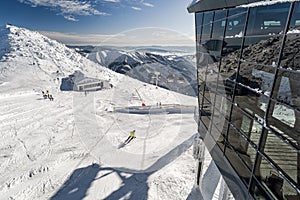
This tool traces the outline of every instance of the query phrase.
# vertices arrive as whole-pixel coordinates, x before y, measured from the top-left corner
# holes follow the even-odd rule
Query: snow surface
[[[149,106],[156,106],[159,101],[162,105],[177,104],[192,107],[197,104],[197,99],[143,83],[137,80],[118,74],[90,61],[64,45],[49,39],[35,32],[13,26],[1,27],[0,34],[0,44],[4,46],[0,50],[0,124],[1,135],[0,146],[0,199],[136,199],[198,199],[198,195],[189,195],[194,191],[195,163],[192,154],[191,146],[197,129],[193,114],[189,113],[168,114],[164,112],[160,114],[135,114],[114,112],[116,107],[140,106],[142,102]],[[114,85],[113,89],[91,92],[87,94],[76,92],[63,92],[59,90],[60,79],[79,69],[88,76],[107,80]],[[136,129],[136,138],[130,143],[122,148],[117,148],[126,139],[132,129]],[[49,90],[54,97],[54,102],[42,98],[41,91]]]

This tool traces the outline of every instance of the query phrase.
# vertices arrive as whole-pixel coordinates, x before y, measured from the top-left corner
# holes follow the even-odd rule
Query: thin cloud
[[[150,7],[154,7],[154,5],[149,3],[143,2],[143,5],[146,6]]]
[[[137,10],[138,11],[143,10],[141,8],[137,7],[133,7],[135,6],[131,7],[133,10]]]
[[[121,1],[119,0],[103,0],[106,2],[112,2],[117,3]]]
[[[64,16],[64,18],[70,21],[75,21],[75,22],[79,20],[77,19],[72,16]]]
[[[77,0],[19,0],[19,2],[31,5],[33,7],[41,6],[48,7],[59,12],[59,14],[64,16],[65,19],[72,21],[78,21],[75,17],[70,15],[84,16],[97,15],[109,15],[108,13],[102,12],[94,8],[90,1],[84,1],[84,2]]]

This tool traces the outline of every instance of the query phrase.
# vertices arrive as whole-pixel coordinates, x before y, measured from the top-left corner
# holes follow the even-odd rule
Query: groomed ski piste
[[[195,184],[195,161],[192,155],[192,145],[194,136],[197,131],[193,110],[197,104],[197,99],[141,82],[123,75],[117,74],[90,61],[61,44],[35,32],[13,26],[9,25],[0,28],[1,59],[0,64],[0,128],[1,132],[0,149],[0,199],[18,199],[22,200],[43,199],[139,199],[199,199],[199,191],[193,189]],[[95,77],[110,81],[114,88],[90,92],[86,96],[83,92],[67,91],[60,91],[60,80],[75,71],[80,70],[90,77]],[[140,110],[142,103],[146,104],[148,111],[143,113],[129,112],[117,112],[117,108],[127,108]],[[128,137],[132,129],[136,130],[136,138],[122,148],[117,148]],[[55,100],[44,99],[41,92],[48,90]],[[176,113],[165,112],[166,105],[175,105]],[[152,114],[148,108],[155,108],[156,112]],[[204,165],[209,168],[212,164],[208,162]],[[209,198],[216,197],[211,191]],[[183,105],[190,111],[185,112]],[[215,181],[217,187],[219,180]]]

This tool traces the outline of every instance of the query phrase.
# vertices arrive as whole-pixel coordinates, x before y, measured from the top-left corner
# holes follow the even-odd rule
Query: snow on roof
[[[190,13],[195,12],[200,12],[214,10],[222,9],[226,8],[239,7],[253,7],[266,5],[270,5],[278,3],[291,2],[296,1],[298,0],[262,0],[264,1],[256,0],[239,0],[235,1],[227,0],[222,1],[214,0],[195,0],[188,6],[188,10]]]
[[[291,2],[298,1],[296,0],[273,0],[271,1],[267,0],[269,1],[264,1],[256,2],[252,3],[239,6],[240,7],[251,7],[264,6],[271,5],[279,3]]]

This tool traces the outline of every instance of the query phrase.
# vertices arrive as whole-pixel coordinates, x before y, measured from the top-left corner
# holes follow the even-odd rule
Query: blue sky
[[[93,44],[106,42],[124,45],[127,43],[133,45],[149,45],[172,45],[188,43],[192,45],[194,38],[194,18],[193,14],[189,14],[186,9],[191,0],[0,0],[0,25],[10,23],[17,26],[39,31],[50,37],[69,44]],[[184,39],[191,40],[185,42]]]

